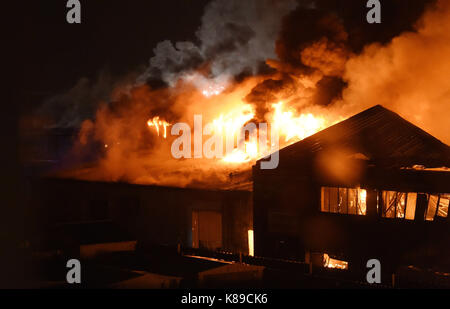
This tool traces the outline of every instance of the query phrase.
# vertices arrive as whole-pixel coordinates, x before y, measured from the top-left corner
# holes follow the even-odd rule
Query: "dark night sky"
[[[26,184],[19,153],[19,116],[40,104],[43,98],[65,91],[70,88],[82,77],[95,78],[102,70],[107,70],[115,76],[119,76],[148,63],[153,49],[159,41],[166,39],[177,40],[194,39],[207,0],[165,0],[161,1],[145,0],[124,1],[108,0],[82,0],[82,24],[66,24],[67,0],[14,1],[11,8],[6,6],[2,11],[2,26],[6,33],[2,41],[2,49],[7,50],[6,69],[2,75],[7,81],[1,101],[2,119],[0,128],[2,144],[2,176],[0,180],[0,213],[0,250],[0,288],[5,281],[8,287],[12,287],[23,275],[24,269],[22,264],[21,255],[17,256],[16,246],[24,237],[26,212],[24,205]]]
[[[27,92],[34,94],[50,94],[63,91],[74,85],[80,77],[95,78],[100,71],[107,70],[115,76],[120,76],[147,64],[157,43],[165,39],[176,40],[195,40],[195,31],[199,26],[204,7],[208,0],[185,1],[181,0],[147,1],[115,1],[109,0],[81,1],[82,24],[67,24],[66,19],[66,0],[47,0],[45,1],[31,1],[26,7],[27,17],[24,21],[24,25],[22,38],[25,42],[23,65],[24,70],[22,86],[26,87]]]

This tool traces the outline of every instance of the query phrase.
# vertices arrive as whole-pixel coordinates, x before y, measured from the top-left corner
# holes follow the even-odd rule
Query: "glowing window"
[[[416,205],[417,199],[417,193],[408,193],[407,196],[407,202],[405,215],[405,219],[410,220],[414,220],[415,216]]]
[[[248,242],[249,252],[249,256],[254,256],[254,234],[253,230],[248,230]]]
[[[439,217],[446,218],[448,215],[449,201],[450,195],[448,194],[438,194],[440,195],[434,194],[435,195],[432,194],[428,196],[428,201],[427,210],[425,218],[428,221],[433,221],[436,216]]]
[[[348,189],[348,214],[351,214],[356,215],[358,212],[358,189]]]
[[[382,191],[382,203],[383,209],[382,216],[386,218],[405,218],[405,210],[407,202],[407,197],[406,193],[399,192],[393,191]]]
[[[339,202],[339,192],[338,188],[328,188],[329,200],[329,211],[333,213],[338,213],[339,207],[338,200]]]
[[[401,192],[397,193],[397,201],[396,214],[396,218],[403,218],[405,217],[406,199],[406,193],[399,193]]]
[[[383,191],[382,194],[382,216],[388,218],[394,218],[395,216],[395,202],[396,192],[394,191]]]
[[[357,209],[358,215],[366,215],[367,205],[367,201],[366,203],[367,197],[367,191],[364,189],[357,189]]]
[[[366,190],[358,188],[343,188],[325,187],[321,187],[321,211],[326,212],[357,215],[366,215],[366,198],[367,194]]]
[[[381,198],[382,196],[382,216],[386,218],[403,218],[409,220],[414,220],[415,216],[418,193],[413,192],[405,193],[393,191],[382,191]],[[449,206],[450,194],[427,194],[427,206],[425,216],[425,220],[429,221],[433,221],[436,216],[444,218],[448,217],[448,210]]]
[[[450,194],[441,194],[439,200],[437,214],[437,216],[445,218],[448,216],[448,212],[450,199]]]
[[[428,198],[428,203],[427,210],[425,218],[428,221],[433,221],[436,214],[437,206],[438,201],[439,197],[438,195],[429,195]]]
[[[339,213],[343,214],[347,214],[348,212],[348,189],[346,188],[339,188],[338,207]]]

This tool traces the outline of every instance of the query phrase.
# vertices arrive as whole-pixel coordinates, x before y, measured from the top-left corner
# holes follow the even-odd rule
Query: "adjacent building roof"
[[[292,145],[280,150],[280,164],[298,161],[305,155],[313,155],[324,150],[331,150],[335,148],[351,150],[356,158],[367,160],[375,164],[390,167],[411,167],[419,165],[426,167],[450,167],[450,147],[426,132],[381,105],[377,105]]]

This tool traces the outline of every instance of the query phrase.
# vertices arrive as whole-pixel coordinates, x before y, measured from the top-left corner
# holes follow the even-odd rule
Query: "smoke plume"
[[[213,0],[205,9],[201,25],[196,34],[199,42],[177,42],[163,41],[156,46],[148,68],[132,85],[115,85],[109,100],[98,108],[95,117],[84,121],[74,151],[77,158],[89,157],[92,152],[98,153],[95,168],[76,169],[70,173],[71,177],[184,186],[202,184],[206,186],[226,181],[230,172],[240,168],[249,169],[249,163],[242,166],[228,166],[217,164],[217,160],[175,160],[170,155],[170,139],[163,140],[145,125],[150,117],[159,116],[170,123],[183,122],[193,126],[193,114],[203,114],[204,124],[233,112],[245,115],[249,106],[254,112],[254,121],[270,121],[275,115],[274,105],[281,100],[288,110],[288,115],[317,115],[330,125],[378,103],[399,113],[408,120],[446,142],[450,141],[447,118],[450,96],[450,86],[447,76],[450,69],[450,2],[442,0],[433,2],[426,0],[412,2],[401,0],[383,2],[383,20],[381,25],[370,25],[365,21],[366,1],[349,1],[344,7],[341,1],[329,1]],[[67,98],[74,114],[79,114],[74,101],[85,98],[77,94],[82,87],[78,85]],[[154,80],[164,81],[165,86],[154,86]]]
[[[431,6],[415,25],[414,31],[406,32],[394,38],[386,45],[374,44],[368,45],[361,54],[352,58],[347,62],[344,77],[348,85],[343,94],[342,105],[348,111],[361,110],[376,104],[380,104],[397,112],[407,119],[448,144],[450,140],[450,131],[448,127],[448,115],[450,107],[450,83],[448,77],[450,70],[450,2],[442,0]]]
[[[145,73],[141,75],[138,81],[143,82],[149,79],[161,79],[172,87],[179,79],[191,78],[199,87],[203,88],[206,78],[221,84],[230,79],[242,73],[253,74],[258,74],[264,61],[275,56],[275,42],[281,27],[283,17],[288,13],[296,8],[297,4],[294,0],[279,1],[267,0],[249,0],[245,1],[235,0],[221,1],[217,0],[209,3],[202,18],[201,26],[196,33],[199,43],[189,42],[178,42],[174,44],[167,40],[158,44],[154,50],[155,55],[150,59],[150,65]],[[197,75],[192,79],[192,75],[196,73],[202,64],[204,68],[204,77]]]

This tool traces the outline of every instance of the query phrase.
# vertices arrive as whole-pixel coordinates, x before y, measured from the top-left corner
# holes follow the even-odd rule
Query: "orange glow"
[[[450,38],[450,1],[440,0],[423,14],[418,23],[385,44],[369,44],[356,54],[348,45],[345,27],[331,19],[327,26],[336,26],[339,40],[335,42],[325,38],[292,46],[284,41],[284,36],[278,37],[275,53],[279,59],[262,59],[270,69],[261,74],[254,70],[236,78],[233,63],[218,61],[214,52],[202,63],[183,63],[184,57],[179,58],[180,68],[190,68],[176,73],[163,77],[168,87],[155,87],[146,82],[133,84],[117,83],[110,95],[111,104],[99,104],[95,116],[83,121],[73,152],[75,156],[89,154],[91,147],[100,143],[103,151],[90,168],[64,172],[66,176],[89,180],[126,181],[131,183],[188,186],[218,187],[230,182],[232,172],[250,169],[254,161],[274,152],[276,147],[282,149],[374,105],[381,104],[448,144],[450,140],[450,131],[447,126],[449,89],[448,84]],[[211,139],[210,147],[204,147],[196,154],[181,160],[173,156],[168,139],[175,140],[176,136],[168,136],[175,122],[185,124],[192,129],[194,115],[203,115],[202,126],[213,123],[227,147],[227,138],[233,137],[233,148],[226,147],[218,159],[203,158],[204,149],[215,151],[219,139]],[[363,168],[348,156],[351,146],[342,144],[317,152],[317,167],[338,181],[353,182],[360,178]],[[357,190],[358,214],[366,213],[366,191]],[[238,140],[239,130],[248,123],[254,123],[258,128]],[[190,152],[195,145],[190,138],[180,149]],[[231,53],[238,65],[243,64],[240,53],[241,49],[236,49],[237,53]],[[410,198],[397,214],[403,216]],[[267,126],[268,134],[261,134],[263,122]],[[244,49],[245,51],[260,56],[258,50]],[[279,137],[278,144],[272,142],[272,134]],[[178,50],[172,46],[180,56],[189,49]],[[411,209],[406,215],[412,219],[415,213]],[[285,60],[292,59],[286,55],[295,55],[295,62]],[[420,88],[416,79],[404,77],[420,77]],[[411,102],[416,102],[415,108],[411,108]],[[303,64],[310,69],[304,71]],[[378,73],[374,83],[374,72]]]
[[[248,242],[249,252],[249,256],[254,256],[254,234],[253,230],[248,230]]]
[[[223,134],[231,136],[236,136],[248,121],[249,121],[255,116],[249,105],[242,105],[235,108],[235,109],[225,115],[221,114],[219,117],[215,118],[212,122],[214,129],[215,133]]]
[[[295,115],[294,111],[285,108],[283,101],[272,105],[272,116],[268,125],[271,130],[276,130],[280,139],[280,148],[301,140],[316,133],[331,124],[322,117],[314,115],[310,113],[305,114]],[[229,163],[241,163],[256,160],[270,154],[269,145],[259,145],[256,134],[253,138],[245,142],[245,147],[235,149],[230,153],[225,156],[222,160]],[[237,135],[246,123],[254,117],[254,112],[247,109],[241,114],[231,118],[221,116],[214,120],[215,127],[222,128],[224,134],[233,136]]]
[[[243,102],[239,102],[230,109],[222,113],[211,121],[213,130],[212,134],[219,134],[224,142],[232,141],[232,148],[224,154],[224,157],[220,160],[224,163],[244,163],[254,161],[270,154],[270,148],[268,144],[264,145],[260,145],[258,139],[258,124],[254,123],[256,132],[248,132],[251,136],[246,139],[241,135],[242,129],[254,119],[255,113],[252,106]],[[331,122],[327,121],[321,116],[316,116],[310,113],[295,115],[294,110],[285,107],[282,101],[273,105],[270,113],[268,126],[270,130],[276,130],[280,139],[280,148],[301,140],[329,126]],[[148,120],[147,126],[154,127],[159,137],[161,129],[163,131],[163,137],[166,138],[167,134],[167,128],[170,124],[158,116]],[[266,135],[270,136],[269,131]]]
[[[156,116],[146,122],[149,127],[155,127],[158,137],[160,134],[160,126],[162,127],[163,131],[163,137],[166,138],[167,136],[167,127],[172,125],[164,120],[160,120],[159,116]]]
[[[224,161],[222,162],[233,163],[242,163],[249,162],[251,159],[246,153],[245,151],[242,151],[236,148],[232,152],[228,154],[222,159]]]
[[[348,262],[331,258],[330,258],[328,254],[324,253],[326,254],[323,254],[324,267],[328,268],[337,269],[347,270],[348,268]]]
[[[263,78],[253,77],[241,83],[228,85],[226,90],[207,97],[203,92],[204,87],[200,88],[189,84],[178,84],[172,88],[153,90],[145,86],[134,88],[124,100],[124,107],[119,114],[107,105],[97,111],[95,122],[85,120],[80,138],[80,147],[86,147],[81,145],[81,137],[90,141],[96,139],[102,140],[103,145],[108,145],[105,157],[100,160],[95,168],[73,172],[76,178],[91,180],[105,179],[111,181],[126,179],[131,183],[182,186],[193,184],[197,186],[211,187],[230,182],[230,173],[248,170],[258,159],[263,158],[280,149],[298,141],[342,119],[339,111],[331,112],[321,107],[297,104],[289,98],[281,102],[278,98],[264,104],[264,115],[258,108],[258,104],[248,102],[247,96]],[[181,160],[173,156],[172,147],[176,141],[185,139],[180,149],[189,149],[191,156]],[[189,137],[180,131],[175,135],[171,135],[171,129],[176,124],[185,124],[190,130]],[[200,134],[196,136],[195,119],[197,115],[201,115]],[[149,133],[160,138],[155,139],[144,133]],[[195,155],[195,149],[200,150],[200,155]],[[159,110],[164,110],[164,114],[157,114]],[[197,145],[200,137],[201,146]],[[209,154],[207,159],[205,151]]]
[[[365,215],[366,213],[367,204],[366,203],[367,195],[367,191],[364,189],[359,189],[359,199],[360,203],[358,209],[359,215]]]
[[[284,142],[296,142],[316,133],[321,130],[327,127],[325,119],[319,116],[315,116],[311,113],[303,114],[296,116],[294,110],[286,109],[282,101],[272,105],[274,112],[272,118],[274,128],[279,131],[279,136],[284,136]]]

